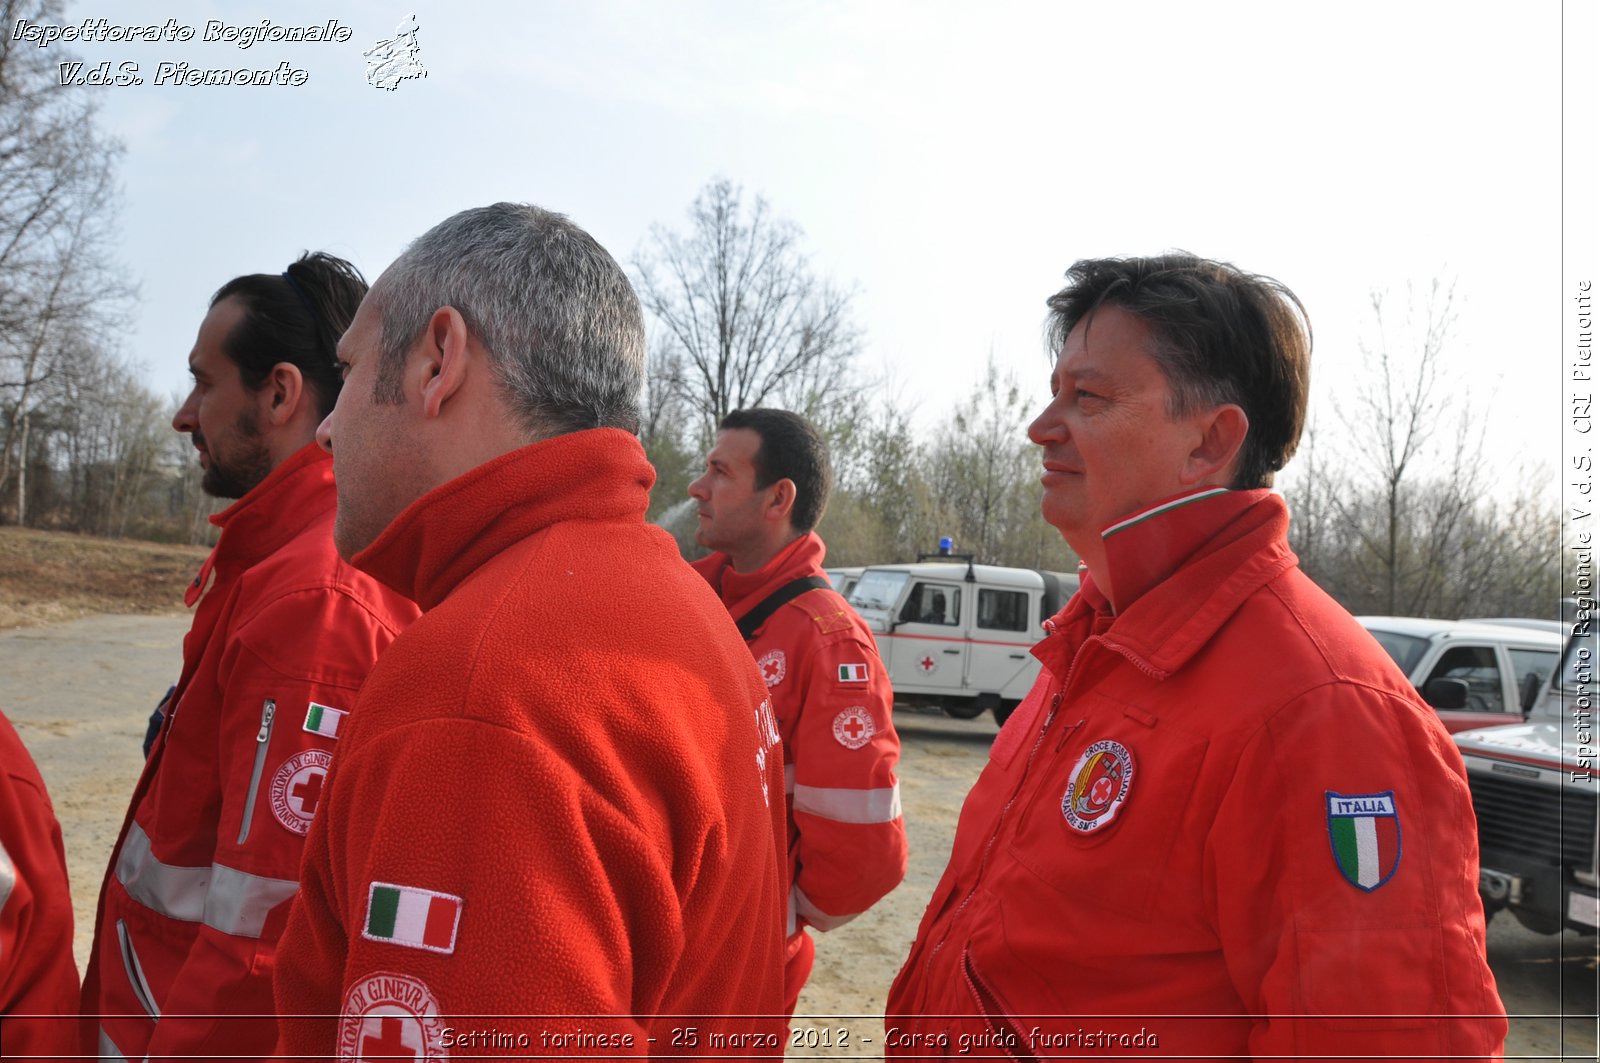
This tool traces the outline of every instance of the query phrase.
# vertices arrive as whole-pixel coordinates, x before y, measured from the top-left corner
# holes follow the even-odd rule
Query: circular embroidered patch
[[[273,776],[270,792],[270,806],[276,820],[286,829],[298,835],[306,835],[322,795],[326,774],[332,760],[331,753],[320,750],[307,750],[285,761]]]
[[[443,1042],[443,1028],[438,1004],[427,984],[411,976],[385,972],[374,972],[354,983],[348,991],[340,1018],[339,1055],[342,1060],[393,1058],[433,1061],[448,1059],[449,1053]]]
[[[757,663],[766,684],[769,688],[776,686],[786,676],[786,654],[780,649],[774,649],[760,658]]]
[[[1063,815],[1072,828],[1086,834],[1106,828],[1115,818],[1128,795],[1134,773],[1132,753],[1118,741],[1104,740],[1091,744],[1074,764],[1061,805]]]
[[[872,717],[864,708],[859,706],[848,708],[837,715],[832,726],[834,736],[841,745],[851,749],[858,749],[867,744],[875,734],[876,730]]]

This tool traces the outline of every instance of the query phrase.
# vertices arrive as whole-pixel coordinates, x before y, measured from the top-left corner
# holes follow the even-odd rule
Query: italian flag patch
[[[303,727],[305,731],[326,737],[337,739],[337,733],[343,719],[347,715],[346,711],[310,701]]]
[[[868,681],[868,666],[864,663],[846,663],[838,665],[838,682],[843,683],[864,683]]]
[[[369,889],[368,907],[362,935],[365,939],[447,954],[454,952],[462,898],[417,888],[373,881]]]
[[[1366,892],[1372,892],[1392,878],[1397,869],[1401,853],[1400,823],[1393,791],[1369,794],[1347,795],[1325,790],[1328,830],[1336,864],[1347,881]]]

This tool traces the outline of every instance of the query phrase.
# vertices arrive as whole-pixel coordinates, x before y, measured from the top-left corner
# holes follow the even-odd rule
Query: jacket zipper
[[[237,839],[237,844],[244,844],[250,831],[253,818],[253,811],[257,797],[275,716],[276,704],[274,699],[268,698],[263,702],[261,722],[256,738],[257,748],[239,833]]]
[[[151,1019],[159,1021],[160,1014],[133,947],[132,941],[124,920],[119,919],[115,924],[125,969],[133,992],[138,1002]]]
[[[1091,641],[1104,641],[1092,635],[1076,651],[1058,690],[1052,697],[1049,707],[1019,778],[1018,786],[1003,807],[990,838],[987,843],[971,888],[946,923],[945,934],[929,954],[923,971],[931,971],[934,961],[948,939],[949,931],[955,927],[983,879],[993,847],[1003,830],[1011,808],[1019,796],[1044,739],[1058,712],[1066,690],[1070,684],[1080,657]],[[1084,722],[1080,721],[1065,728],[1056,748],[1058,753],[1066,735],[1075,731]]]
[[[1011,1058],[1026,1061],[1034,1061],[1038,1058],[1023,1048],[1025,1042],[1021,1031],[997,996],[980,977],[972,961],[970,948],[963,952],[963,975],[985,1019],[986,1024],[998,1043],[994,1045]]]

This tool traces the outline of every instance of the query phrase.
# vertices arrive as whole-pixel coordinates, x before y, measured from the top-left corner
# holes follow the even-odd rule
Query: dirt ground
[[[142,762],[140,743],[150,708],[176,676],[187,615],[170,616],[97,616],[54,625],[0,631],[0,703],[38,761],[64,829],[76,911],[76,954],[80,969],[86,964],[99,885]],[[896,716],[904,747],[900,778],[912,853],[907,881],[866,915],[818,940],[816,969],[800,1000],[790,1057],[876,1057],[883,1037],[882,1012],[887,989],[906,954],[927,900],[946,862],[961,802],[985,762],[995,726],[989,718],[967,721],[909,713]],[[1501,916],[1490,927],[1490,959],[1509,1011],[1515,1015],[1507,1056],[1596,1059],[1594,937],[1540,938]]]

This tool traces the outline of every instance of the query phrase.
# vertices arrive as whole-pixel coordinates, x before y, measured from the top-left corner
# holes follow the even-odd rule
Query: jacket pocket
[[[131,935],[123,919],[116,922],[116,930],[125,971],[132,990],[139,1004],[152,1020],[160,1020],[160,1012],[135,951]]]
[[[1073,907],[1087,904],[1145,921],[1167,882],[1168,868],[1188,816],[1194,787],[1208,744],[1205,739],[1160,722],[1152,714],[1092,693],[1079,699],[1066,716],[1083,715],[1086,721],[1057,748],[1055,734],[1048,734],[1033,771],[1040,779],[1021,802],[1016,829],[1009,842],[1012,857],[1046,885],[1070,898]]]
[[[256,748],[253,765],[236,844],[242,844],[248,839],[253,819],[253,814],[269,746],[275,718],[276,702],[270,698],[263,701],[261,721],[256,738]]]

